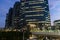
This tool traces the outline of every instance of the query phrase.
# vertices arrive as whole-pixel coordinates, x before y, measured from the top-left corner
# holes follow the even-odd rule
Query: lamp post
[[[24,31],[23,33],[23,40],[24,40]]]
[[[24,35],[26,30],[27,29],[23,28],[23,40],[26,38],[24,36],[26,35]]]

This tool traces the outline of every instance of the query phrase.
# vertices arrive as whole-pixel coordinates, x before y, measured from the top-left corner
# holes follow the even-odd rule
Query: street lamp
[[[24,31],[23,33],[23,40],[24,40]]]
[[[24,36],[26,29],[24,27],[22,31],[23,31],[23,40],[25,39]]]

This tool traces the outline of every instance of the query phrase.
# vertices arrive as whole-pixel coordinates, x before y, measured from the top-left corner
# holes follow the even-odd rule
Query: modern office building
[[[20,26],[20,19],[21,11],[20,7],[21,9],[20,4],[21,6],[20,2],[15,2],[13,9],[13,14],[12,21],[12,25],[13,27],[11,28],[19,28]]]
[[[10,8],[8,14],[7,12],[6,19],[5,28],[9,28],[12,27],[12,20],[13,8]]]
[[[3,30],[3,32],[1,32],[2,36],[0,36],[1,38],[0,38],[1,40],[8,40],[11,39],[11,40],[20,40],[21,39],[21,40],[27,40],[28,39],[28,40],[31,39],[31,40],[42,40],[43,39],[43,40],[47,40],[49,39],[52,40],[52,38],[54,38],[54,40],[55,40],[55,38],[57,36],[60,35],[58,30],[58,32],[52,31],[51,30],[48,30],[48,28],[51,28],[51,24],[50,24],[51,21],[50,21],[50,13],[49,12],[48,0],[21,0],[20,2],[17,2],[14,4],[13,8],[10,8],[9,11],[6,17],[6,25],[5,25],[5,28],[12,28],[13,30],[9,30],[9,29]],[[56,21],[54,21],[54,27],[52,27],[53,30],[55,30],[55,29],[60,29],[60,20],[56,20]],[[24,27],[27,27],[27,30],[26,31]],[[47,29],[48,31],[42,29]],[[6,32],[4,33],[4,31]],[[19,30],[16,29],[19,29]],[[16,31],[16,32],[13,32]],[[20,31],[18,32],[18,31]],[[20,33],[20,32],[22,32]],[[14,35],[12,36],[12,35]],[[9,38],[9,37],[11,37]],[[54,28],[55,27],[55,28]],[[21,28],[22,28],[22,29]],[[21,29],[21,30],[20,30]],[[41,30],[42,30],[42,31]],[[7,35],[8,34],[8,35]],[[58,35],[57,34],[58,34]],[[5,36],[4,36],[5,35]],[[7,35],[7,36],[6,35]],[[55,37],[54,37],[55,36]],[[19,38],[20,37],[20,38]],[[47,38],[47,39],[46,39]]]
[[[55,29],[56,29],[60,30],[60,20],[55,20],[54,23]]]
[[[50,16],[49,9],[48,0],[21,0],[21,9],[23,10],[23,14],[27,24],[28,25],[32,26],[30,25],[38,27],[41,29],[48,29],[49,26],[50,28]]]
[[[16,2],[14,5],[13,9],[13,13],[12,16],[13,14],[12,19],[12,28],[18,28],[16,29],[21,28],[27,25],[32,26],[34,26],[40,28],[41,30],[44,29],[48,29],[49,26],[50,28],[50,15],[49,11],[48,0],[21,0],[20,2]]]
[[[7,12],[6,20],[6,23],[5,28],[18,29],[22,28],[26,25],[25,21],[25,17],[24,19],[25,15],[23,15],[23,10],[21,8],[21,2],[17,2],[19,1],[15,2],[14,7],[13,5],[13,10],[10,9],[8,14]],[[11,10],[11,11],[10,12],[10,10]],[[10,27],[10,25],[11,25],[11,26]]]
[[[5,25],[5,28],[12,28],[13,30],[9,30],[9,29],[3,30],[3,32],[1,31],[1,33],[0,34],[2,34],[2,35],[0,35],[0,38],[1,40],[9,40],[10,38],[11,40],[27,40],[28,39],[28,40],[31,39],[31,40],[49,40],[50,39],[50,40],[53,40],[54,39],[55,40],[55,37],[57,36],[58,37],[58,34],[60,36],[59,31],[58,32],[52,31],[51,30],[48,30],[48,28],[51,28],[51,25],[50,22],[52,22],[50,21],[50,13],[49,12],[48,0],[22,0],[20,2],[17,2],[14,4],[13,8],[10,8],[10,9],[6,17],[6,25]],[[59,25],[60,24],[59,22],[60,22],[60,20],[56,20],[56,21],[54,21],[54,27],[52,27],[53,30],[55,30],[55,28],[54,27],[56,27],[57,30],[59,28],[60,29],[60,25]],[[27,30],[26,31],[24,27],[27,27]],[[48,31],[42,29],[47,29]],[[19,29],[18,31],[17,29]],[[20,32],[22,32],[20,33]],[[12,36],[12,35],[14,35]],[[54,37],[54,36],[56,36]],[[54,38],[52,39],[52,38]],[[59,26],[58,26],[59,25]],[[58,28],[57,27],[58,27]],[[21,28],[22,28],[22,29]],[[21,30],[20,30],[21,29]],[[7,34],[8,34],[8,35]],[[7,35],[7,36],[6,35]]]

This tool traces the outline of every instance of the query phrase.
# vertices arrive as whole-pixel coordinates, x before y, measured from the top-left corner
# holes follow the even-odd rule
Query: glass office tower
[[[10,8],[8,13],[6,15],[5,26],[6,29],[12,27],[12,20],[13,12],[13,8]]]
[[[23,13],[22,13],[25,17],[25,19],[27,23],[27,25],[31,24],[32,25],[36,25],[36,27],[39,27],[41,29],[48,29],[49,26],[50,28],[50,15],[49,11],[48,0],[21,0],[21,8],[23,11]]]

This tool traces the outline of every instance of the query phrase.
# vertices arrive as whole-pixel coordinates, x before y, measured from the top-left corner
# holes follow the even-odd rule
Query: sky
[[[8,13],[9,8],[12,7],[13,7],[13,6],[16,1],[21,1],[19,0],[0,0],[0,27],[4,27],[5,25],[6,13]],[[60,19],[59,16],[60,18],[60,0],[48,0],[49,4],[49,7],[51,19],[51,23],[53,26],[53,21],[56,20]]]
[[[53,21],[55,20],[59,20],[60,18],[60,0],[49,0],[49,6],[51,19],[51,23],[53,26]]]

